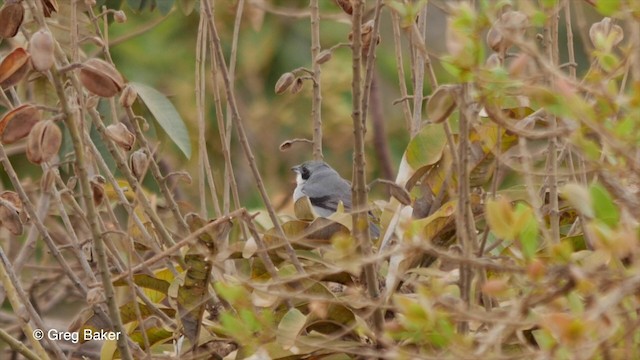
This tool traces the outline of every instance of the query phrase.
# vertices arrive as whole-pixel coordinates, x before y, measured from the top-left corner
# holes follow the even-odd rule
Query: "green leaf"
[[[586,188],[579,184],[573,183],[568,183],[561,188],[560,192],[563,197],[568,200],[572,207],[573,207],[581,213],[586,216],[590,218],[594,217],[593,207],[589,193]]]
[[[616,12],[620,10],[620,0],[598,0],[596,4],[596,8],[602,15],[606,16],[610,16],[614,14]]]
[[[158,9],[162,15],[166,15],[170,12],[172,8],[174,3],[173,0],[157,0],[157,5]]]
[[[155,89],[147,85],[134,82],[129,83],[136,91],[141,99],[155,118],[158,123],[165,131],[169,137],[178,147],[189,160],[191,156],[191,145],[188,132],[185,123],[171,102],[161,93]]]
[[[137,274],[133,276],[133,282],[143,288],[150,289],[160,292],[164,294],[167,294],[170,285],[168,281],[164,280],[145,274]],[[128,286],[128,281],[122,279],[114,282],[114,286]]]
[[[196,0],[179,0],[178,3],[180,8],[183,13],[183,14],[187,16],[191,14],[194,9],[196,2]]]
[[[429,124],[424,127],[410,142],[406,150],[405,156],[408,163],[413,169],[417,169],[423,166],[435,164],[441,157],[446,143],[446,138],[443,127],[437,124]]]
[[[221,281],[214,283],[214,287],[217,295],[221,297],[232,305],[249,305],[245,302],[250,301],[250,294],[243,286],[235,284],[220,282]]]
[[[490,199],[487,202],[485,206],[486,210],[486,218],[492,231],[497,237],[512,240],[515,235],[513,227],[514,223],[514,212],[510,202],[505,197],[501,197],[494,200]]]
[[[590,194],[595,214],[595,218],[600,220],[612,228],[615,228],[619,222],[620,214],[618,209],[607,190],[601,184],[593,184],[589,189]]]
[[[533,214],[533,210],[528,206],[522,203],[518,203],[515,210],[515,217],[520,220],[515,223],[523,225],[515,225],[519,233],[519,239],[521,243],[523,253],[526,259],[531,260],[534,256],[538,247],[538,237],[539,231],[538,224]]]
[[[136,12],[138,12],[142,10],[143,8],[142,4],[142,0],[127,0],[127,3],[129,7],[130,8]]]
[[[306,323],[307,317],[299,310],[295,308],[291,308],[284,316],[278,325],[278,327],[276,335],[278,343],[280,343],[284,349],[289,349],[294,345],[296,340]]]

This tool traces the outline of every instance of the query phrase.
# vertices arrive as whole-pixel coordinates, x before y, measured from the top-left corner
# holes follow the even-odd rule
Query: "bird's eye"
[[[302,179],[307,180],[309,178],[310,174],[309,170],[305,167],[302,167],[301,170],[301,175]]]

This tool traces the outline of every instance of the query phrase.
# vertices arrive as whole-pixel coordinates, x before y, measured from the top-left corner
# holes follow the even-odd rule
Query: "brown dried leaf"
[[[4,144],[11,144],[27,136],[35,124],[40,120],[41,116],[40,112],[34,105],[28,104],[23,104],[4,115],[0,122],[0,141]]]

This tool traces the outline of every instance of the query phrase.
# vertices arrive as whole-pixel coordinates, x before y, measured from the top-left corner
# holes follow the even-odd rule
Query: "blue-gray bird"
[[[336,211],[339,203],[342,202],[346,212],[350,211],[352,207],[351,190],[351,183],[343,178],[332,168],[324,162],[320,161],[309,161],[291,168],[297,175],[296,180],[297,184],[293,196],[294,202],[306,195],[309,199],[314,211],[321,217],[328,217]],[[379,237],[379,228],[374,224],[370,222],[370,233],[373,238]]]

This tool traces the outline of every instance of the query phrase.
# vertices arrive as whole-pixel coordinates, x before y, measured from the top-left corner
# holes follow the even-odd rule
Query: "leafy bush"
[[[126,14],[121,1],[56,4],[55,0],[5,1],[0,10],[0,162],[4,171],[0,178],[0,333],[2,357],[49,358],[219,358],[232,359],[479,358],[630,359],[639,357],[638,276],[640,197],[640,6],[634,1],[449,2],[340,0],[296,5],[286,1],[127,1]],[[352,207],[341,204],[332,216],[318,218],[308,197],[287,206],[292,187],[283,190],[284,169],[305,158],[336,160],[338,170],[352,169]],[[194,36],[183,43],[196,47],[194,57],[163,49],[165,72],[143,70],[159,38],[135,39],[146,32],[170,33],[172,28]],[[195,74],[192,80],[175,79],[167,68],[187,77],[185,61],[194,62]],[[379,238],[371,238],[370,221],[382,230]],[[337,161],[352,149],[352,163]]]

